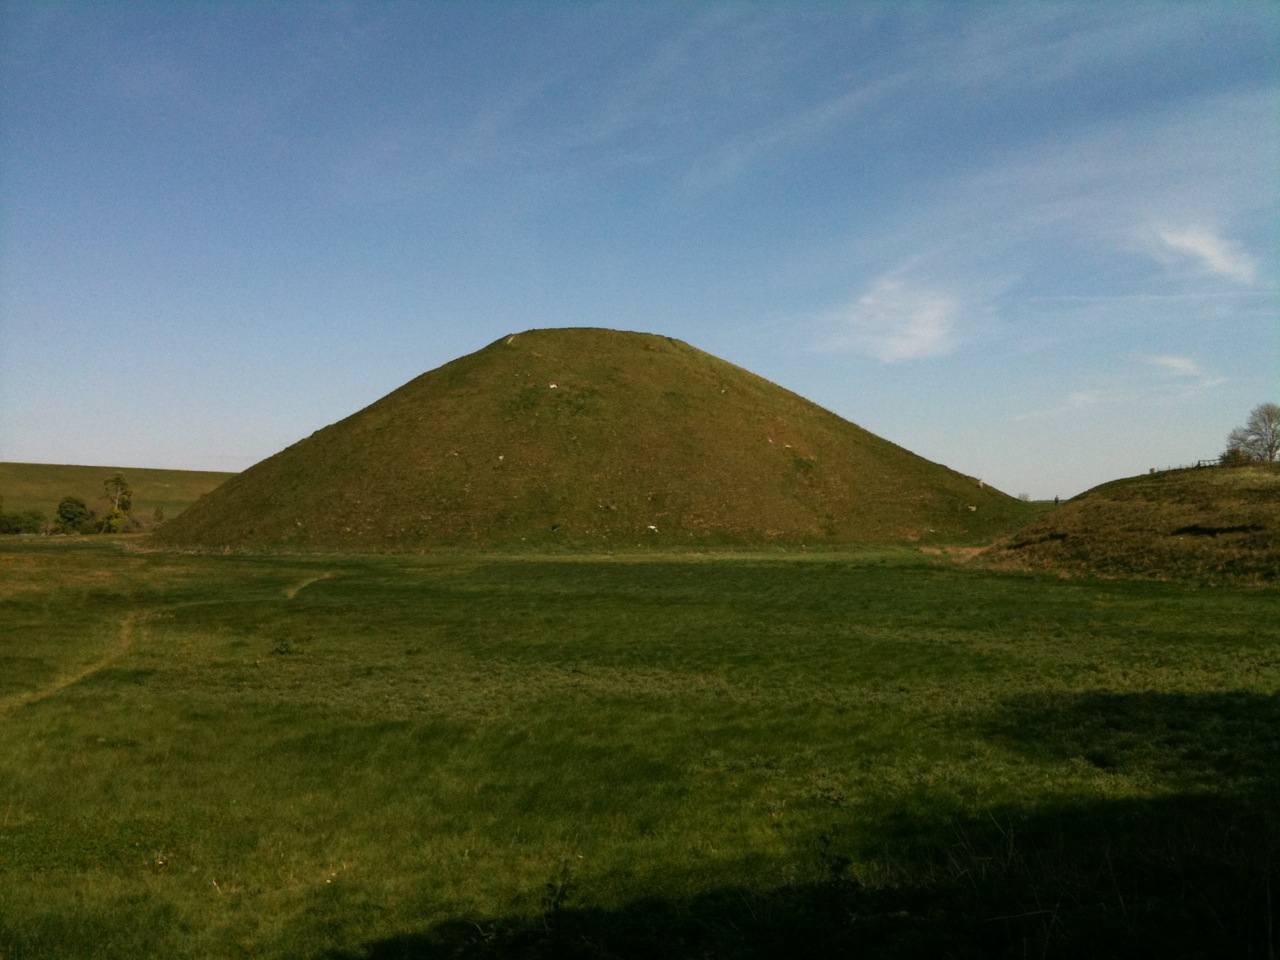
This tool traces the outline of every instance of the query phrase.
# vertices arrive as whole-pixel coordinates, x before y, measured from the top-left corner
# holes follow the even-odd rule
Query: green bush
[[[0,534],[27,534],[43,532],[47,523],[47,516],[40,510],[32,509],[17,513],[0,515]]]
[[[59,531],[65,533],[80,533],[91,532],[94,528],[95,515],[88,507],[83,499],[73,496],[65,496],[59,503],[57,509],[57,520],[56,524]]]

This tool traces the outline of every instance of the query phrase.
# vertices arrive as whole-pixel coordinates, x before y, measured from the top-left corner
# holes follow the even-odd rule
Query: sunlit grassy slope
[[[1094,488],[1035,520],[1014,536],[986,551],[983,562],[1006,568],[1063,572],[1072,575],[1129,576],[1280,584],[1280,464],[1225,468],[1217,467],[1169,471],[1114,481]]]
[[[35,509],[52,518],[61,499],[67,496],[81,497],[91,508],[104,512],[109,506],[104,497],[104,481],[117,472],[122,472],[133,490],[133,510],[136,515],[150,517],[160,507],[168,518],[175,516],[230,477],[232,473],[126,467],[0,462],[0,495],[5,513],[14,513]]]
[[[606,549],[649,546],[781,543],[815,545],[888,540],[983,541],[1015,528],[1027,517],[1028,505],[894,445],[753,374],[671,338],[601,329],[556,329],[516,334],[417,378],[364,410],[311,436],[236,477],[159,534],[162,542],[186,546],[287,546],[302,549],[411,550],[446,544],[519,545]]]
[[[0,955],[7,960],[380,960],[420,958],[872,958],[1270,957],[1276,945],[1270,913],[1280,884],[1280,627],[1273,591],[1025,576],[936,562],[907,547],[811,554],[696,553],[547,558],[455,552],[423,556],[253,556],[124,551],[119,540],[7,540],[0,544]]]

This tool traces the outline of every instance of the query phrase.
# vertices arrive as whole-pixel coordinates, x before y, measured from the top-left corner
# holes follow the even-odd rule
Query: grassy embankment
[[[104,481],[117,471],[123,473],[133,492],[133,514],[149,522],[159,507],[165,517],[172,518],[235,474],[230,473],[142,468],[3,462],[0,466],[0,495],[5,513],[17,513],[29,510],[40,510],[50,519],[54,518],[58,504],[65,496],[75,496],[84,500],[89,507],[104,513],[109,506],[104,497]]]
[[[1057,572],[1063,574],[1280,586],[1280,463],[1233,467],[1188,468],[1116,480],[1091,489],[1054,510],[1047,511],[983,555],[982,562],[995,568]]]
[[[1268,915],[1280,899],[1280,622],[1277,592],[1005,574],[940,564],[903,549],[817,557],[722,556],[609,559],[183,556],[129,553],[108,541],[11,542],[0,550],[0,957],[81,958],[528,956],[1267,956],[1277,937]]]

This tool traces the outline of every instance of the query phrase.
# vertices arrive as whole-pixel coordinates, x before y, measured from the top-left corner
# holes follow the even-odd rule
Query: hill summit
[[[236,475],[159,531],[157,542],[181,546],[278,547],[327,550],[418,550],[440,545],[553,545],[595,550],[638,545],[795,543],[813,545],[913,539],[980,540],[1015,529],[1026,517],[1025,504],[897,446],[756,375],[669,337],[589,328],[527,331],[507,337],[418,377],[368,407]]]

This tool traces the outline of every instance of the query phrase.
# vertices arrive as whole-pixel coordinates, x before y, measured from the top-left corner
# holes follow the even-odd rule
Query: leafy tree
[[[132,489],[121,472],[116,472],[104,481],[105,496],[111,505],[110,509],[97,525],[97,531],[103,533],[116,533],[137,528],[131,516],[132,502]]]
[[[73,496],[66,496],[59,502],[56,515],[58,529],[65,533],[89,532],[92,528],[95,517],[83,499]]]
[[[121,472],[117,472],[104,481],[106,497],[112,504],[112,513],[119,512],[127,515],[132,510],[132,489]]]
[[[1263,403],[1253,409],[1245,425],[1232,430],[1227,436],[1227,451],[1224,455],[1224,460],[1235,451],[1253,461],[1266,462],[1275,462],[1280,454],[1280,404]]]

